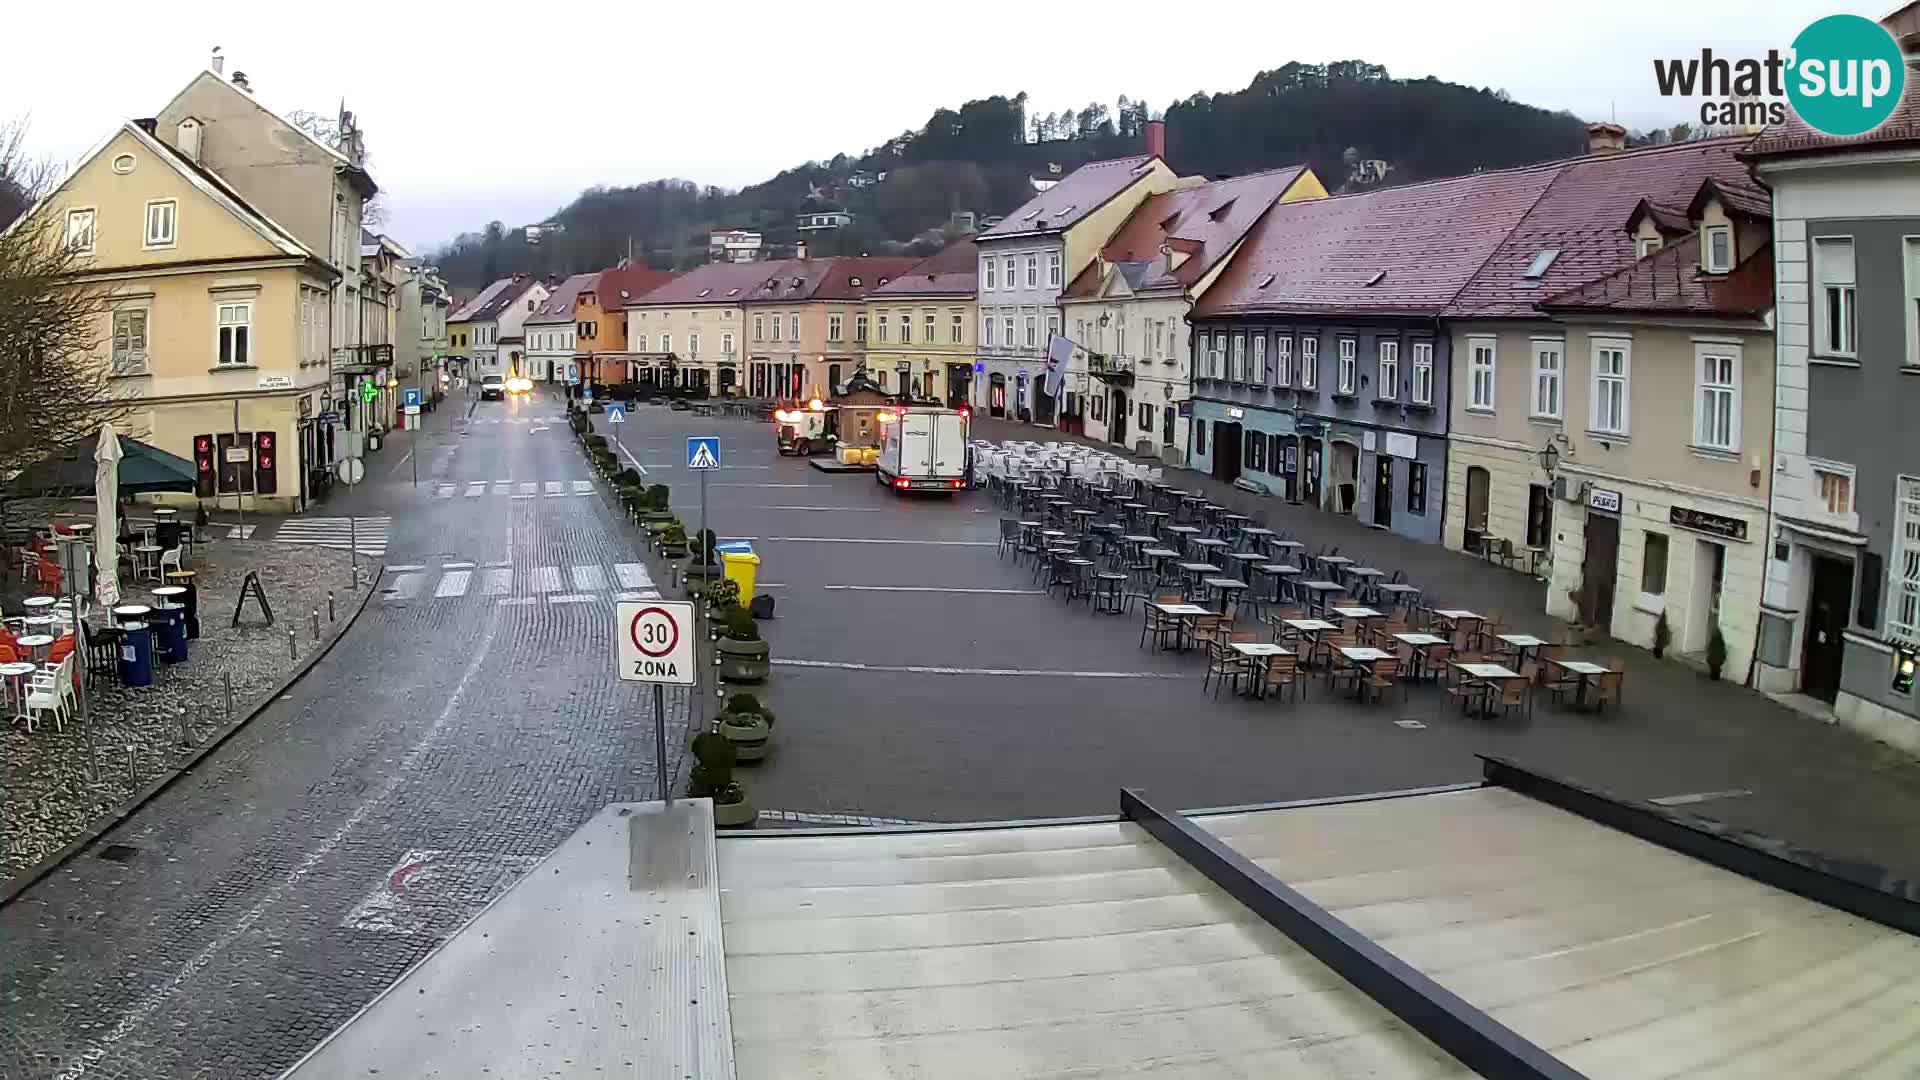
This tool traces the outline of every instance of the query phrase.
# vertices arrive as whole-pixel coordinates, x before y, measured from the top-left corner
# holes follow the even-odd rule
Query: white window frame
[[[1529,398],[1529,416],[1536,419],[1560,420],[1564,417],[1565,399],[1565,340],[1560,338],[1535,338],[1531,340],[1532,364],[1532,383]]]
[[[1056,314],[1049,314],[1046,319],[1047,342],[1050,345],[1052,339],[1060,333],[1060,316]]]
[[[1857,359],[1857,289],[1858,285],[1857,248],[1853,235],[1812,237],[1809,249],[1814,281],[1814,326],[1813,355],[1849,359]],[[1838,252],[1843,246],[1852,265],[1843,277],[1833,264],[1838,254],[1823,259],[1822,251]],[[1839,305],[1841,340],[1836,341],[1832,329],[1832,304]]]
[[[252,330],[253,300],[219,300],[214,303],[213,365],[216,369],[254,367],[254,337]],[[237,357],[244,353],[244,359],[222,359],[222,338],[230,338],[232,342],[226,355]],[[228,321],[229,310],[240,312],[242,317],[235,321]],[[240,348],[243,340],[239,330],[244,330],[244,348]]]
[[[1026,284],[1028,288],[1037,288],[1039,284],[1039,260],[1038,256],[1030,254],[1025,257]]]
[[[828,319],[828,340],[835,342],[843,341],[844,329],[844,316],[840,313],[830,313]]]
[[[1895,480],[1895,509],[1891,552],[1887,562],[1886,623],[1888,635],[1909,644],[1920,643],[1920,475],[1898,475]]]
[[[1906,346],[1902,353],[1902,365],[1908,368],[1920,368],[1920,235],[1908,235],[1903,237],[1904,297]]]
[[[1657,236],[1652,237],[1639,237],[1636,243],[1636,258],[1644,258],[1660,250],[1663,245],[1663,239]]]
[[[1279,334],[1274,337],[1273,347],[1274,365],[1274,383],[1280,386],[1291,386],[1293,376],[1293,337],[1289,334]]]
[[[1010,255],[1002,258],[1002,289],[1008,291],[1018,290],[1017,269],[1017,259]]]
[[[112,373],[121,376],[146,374],[148,370],[149,352],[151,341],[151,311],[145,304],[132,304],[115,308],[111,313],[111,331],[109,339]],[[128,343],[124,351],[119,343],[122,333],[122,321],[126,322]],[[137,320],[139,331],[139,348],[133,348],[132,331]]]
[[[855,342],[863,344],[869,339],[869,319],[866,313],[857,313],[855,319]]]
[[[149,199],[145,204],[143,227],[143,250],[173,249],[176,245],[178,233],[178,199]],[[156,238],[155,225],[157,220],[163,221],[166,227],[164,235]],[[164,208],[165,212],[163,216],[156,218],[156,211]]]
[[[765,315],[757,313],[754,317],[753,322],[753,339],[756,341],[766,341],[765,328]]]
[[[96,207],[74,207],[67,210],[65,220],[65,241],[68,249],[72,254],[89,256],[96,253],[98,217]],[[84,247],[76,242],[76,233],[85,238]],[[76,223],[84,223],[80,228],[76,229]]]
[[[1595,336],[1590,341],[1590,369],[1591,373],[1589,430],[1597,435],[1626,436],[1631,431],[1631,384],[1632,342],[1629,338]],[[1621,385],[1618,422],[1603,423],[1602,409],[1605,398],[1604,389],[1615,381]],[[1618,373],[1602,370],[1602,353],[1617,350],[1620,354],[1621,365]]]
[[[1228,362],[1228,379],[1232,382],[1243,382],[1246,378],[1245,353],[1246,345],[1246,334],[1242,331],[1236,331],[1232,334]]]
[[[990,348],[994,346],[995,340],[994,327],[995,321],[993,316],[988,315],[982,317],[982,346]]]
[[[791,341],[796,344],[800,343],[802,339],[800,325],[802,320],[798,313],[789,315],[789,332]]]
[[[937,318],[937,312],[928,311],[923,313],[923,323],[924,339],[927,344],[932,344],[936,342],[938,325]]]
[[[874,330],[876,343],[887,343],[889,339],[889,318],[887,314],[879,311],[876,315],[876,321]]]
[[[1126,340],[1126,326],[1124,321],[1117,321],[1115,327],[1115,342],[1114,355],[1124,358],[1128,356]]]
[[[777,343],[782,340],[782,315],[776,312],[771,314],[769,322],[769,341]]]
[[[1694,445],[1702,449],[1737,454],[1741,448],[1741,422],[1743,367],[1743,349],[1737,344],[1696,342],[1694,352]],[[1710,401],[1726,403],[1727,432],[1722,433],[1708,430],[1714,418]],[[1713,438],[1721,434],[1725,435],[1724,440]],[[1724,382],[1719,378],[1724,373]]]
[[[734,334],[731,332],[722,332],[722,348],[721,352],[722,356],[731,356],[735,353],[734,342]]]
[[[1434,344],[1429,341],[1417,341],[1412,344],[1412,360],[1411,397],[1414,404],[1431,405],[1433,398],[1433,366]]]
[[[644,332],[635,336],[634,341],[634,352],[643,353],[647,352],[647,336]]]
[[[1855,468],[1852,464],[1810,457],[1806,459],[1809,469],[1805,510],[1809,518],[1839,525],[1850,531],[1857,531],[1857,481]],[[1822,490],[1822,474],[1832,476],[1845,482],[1846,492],[1846,507],[1840,510],[1831,509]]]
[[[1252,336],[1250,381],[1261,386],[1267,385],[1267,333],[1257,332]]]
[[[673,354],[672,339],[672,334],[669,332],[663,332],[660,336],[660,353],[669,355]]]
[[[1376,342],[1377,351],[1376,398],[1387,400],[1398,400],[1399,341],[1381,339]]]
[[[1002,329],[1004,333],[1005,343],[1009,348],[1015,347],[1016,343],[1015,332],[1015,318],[1011,315],[1005,315],[1002,321]]]
[[[1047,257],[1047,282],[1049,287],[1058,288],[1061,284],[1062,262],[1062,255],[1058,252],[1050,252]]]
[[[984,259],[984,291],[993,291],[998,288],[997,265],[997,259],[990,256]]]
[[[1204,347],[1204,376],[1211,379],[1219,377],[1219,372],[1224,365],[1221,355],[1226,346],[1225,333],[1201,334],[1201,343]]]
[[[698,332],[691,332],[688,336],[689,358],[698,358],[700,350],[700,336]]]
[[[899,311],[900,333],[900,341],[904,344],[911,344],[912,340],[913,317],[911,311]]]
[[[1725,274],[1732,270],[1735,260],[1734,244],[1735,239],[1731,225],[1714,225],[1702,229],[1701,250],[1702,268],[1709,274]],[[1714,243],[1718,239],[1725,239],[1726,255],[1725,260],[1716,260],[1714,252]]]
[[[1304,389],[1317,389],[1317,375],[1319,338],[1316,334],[1301,337],[1300,376],[1299,386]]]
[[[959,344],[964,343],[964,315],[958,311],[950,314],[950,343]]]
[[[1350,395],[1357,393],[1357,337],[1343,336],[1336,339],[1337,354],[1336,393]]]
[[[1489,413],[1495,411],[1497,396],[1497,339],[1489,336],[1471,336],[1467,339],[1469,362],[1467,368],[1468,384],[1467,411]]]

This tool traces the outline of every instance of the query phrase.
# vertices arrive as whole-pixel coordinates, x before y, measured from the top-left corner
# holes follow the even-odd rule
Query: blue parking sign
[[[416,387],[403,388],[403,399],[402,404],[406,406],[419,407],[422,403],[422,391]]]
[[[687,437],[687,469],[717,469],[720,465],[720,440],[718,436]]]

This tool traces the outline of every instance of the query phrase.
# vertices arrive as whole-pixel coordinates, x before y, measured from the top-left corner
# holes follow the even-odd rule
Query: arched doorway
[[[1111,398],[1108,410],[1110,441],[1121,446],[1125,446],[1128,432],[1129,412],[1128,399],[1123,389],[1115,388],[1110,393]]]
[[[1466,473],[1466,502],[1464,524],[1463,549],[1472,552],[1479,552],[1486,533],[1489,513],[1490,474],[1486,468],[1479,466],[1470,466]]]
[[[1329,480],[1333,499],[1332,509],[1342,514],[1352,514],[1357,500],[1357,481],[1359,462],[1359,446],[1353,442],[1342,439],[1332,442]]]

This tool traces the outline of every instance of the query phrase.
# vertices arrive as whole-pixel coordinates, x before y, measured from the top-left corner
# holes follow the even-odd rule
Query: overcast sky
[[[738,188],[803,161],[863,150],[923,123],[935,108],[1024,89],[1040,113],[1143,95],[1156,110],[1192,93],[1242,89],[1256,72],[1293,61],[1368,60],[1395,74],[1503,88],[1516,100],[1643,128],[1694,119],[1694,108],[1656,95],[1650,59],[1695,54],[1707,44],[1723,55],[1744,56],[1784,47],[1813,18],[1843,10],[1878,18],[1896,1],[1833,6],[1796,0],[1496,0],[1482,3],[1385,0],[1316,6],[1229,2],[1167,5],[1110,5],[1089,19],[1070,6],[979,0],[948,6],[844,3],[501,5],[385,3],[327,6],[103,1],[77,26],[60,4],[14,4],[5,21],[15,43],[0,66],[0,119],[30,111],[35,148],[66,162],[96,143],[119,119],[154,115],[223,46],[229,72],[246,71],[260,100],[283,114],[300,107],[332,114],[342,97],[358,115],[388,207],[387,232],[420,251],[498,218],[510,226],[542,219],[591,184],[625,185],[668,176]]]

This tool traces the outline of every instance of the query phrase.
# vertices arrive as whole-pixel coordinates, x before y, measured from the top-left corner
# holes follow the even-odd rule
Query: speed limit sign
[[[694,657],[694,608],[691,603],[654,600],[621,601],[617,606],[615,651],[616,673],[624,681],[692,686],[696,680]]]

